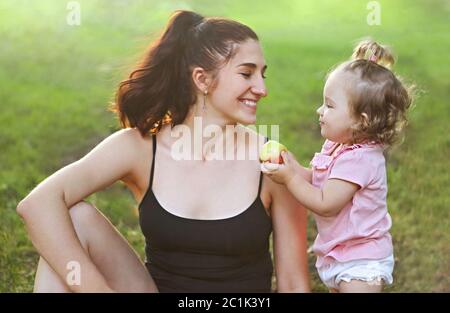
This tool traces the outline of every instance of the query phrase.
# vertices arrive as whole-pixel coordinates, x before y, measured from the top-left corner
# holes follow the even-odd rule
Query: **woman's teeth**
[[[240,102],[246,106],[253,109],[256,108],[256,103],[255,101],[247,100],[241,100]]]

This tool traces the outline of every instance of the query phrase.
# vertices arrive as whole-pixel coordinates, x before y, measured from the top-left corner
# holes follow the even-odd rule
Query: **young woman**
[[[264,79],[265,63],[257,35],[244,24],[221,18],[205,18],[193,12],[179,11],[174,14],[161,38],[154,42],[143,61],[119,87],[115,107],[124,128],[108,137],[83,158],[61,169],[40,183],[18,206],[17,211],[24,220],[31,239],[41,256],[36,275],[35,292],[110,292],[270,292],[273,267],[269,247],[269,237],[273,229],[273,248],[278,292],[309,292],[306,247],[306,212],[284,186],[276,184],[261,175],[259,160],[247,157],[242,160],[236,157],[239,150],[258,151],[264,141],[262,136],[241,125],[255,124],[257,101],[267,95]],[[140,224],[146,240],[146,260],[145,265],[126,241],[99,210],[82,199],[120,180],[129,187],[139,204]],[[178,139],[173,135],[178,129],[194,135],[184,138],[195,147],[187,150],[188,159],[175,158],[173,148]],[[199,118],[202,124],[200,132],[212,126],[223,130],[220,135],[198,142],[196,122]],[[233,157],[223,160],[211,158],[211,147],[231,145]],[[77,264],[80,271],[79,283],[67,283],[68,264]],[[234,140],[244,134],[258,140]],[[224,130],[231,125],[233,133]]]

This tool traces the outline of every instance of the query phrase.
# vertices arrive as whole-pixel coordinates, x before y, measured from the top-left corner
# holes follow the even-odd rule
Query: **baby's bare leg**
[[[339,292],[342,293],[380,293],[382,290],[382,283],[376,280],[369,282],[362,281],[358,280],[352,280],[349,282],[341,281],[339,285]]]

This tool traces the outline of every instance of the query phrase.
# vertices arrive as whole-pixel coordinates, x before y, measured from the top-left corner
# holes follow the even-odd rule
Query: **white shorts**
[[[339,283],[342,281],[349,282],[352,280],[359,280],[368,282],[381,283],[381,279],[386,284],[392,284],[393,280],[392,274],[394,266],[394,257],[392,254],[384,259],[362,259],[343,262],[334,261],[333,263],[325,265],[317,269],[322,282],[329,288],[338,289]]]

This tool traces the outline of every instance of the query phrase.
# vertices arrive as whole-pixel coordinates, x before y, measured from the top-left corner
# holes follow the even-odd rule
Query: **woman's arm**
[[[78,202],[97,191],[101,190],[131,174],[136,163],[136,150],[141,149],[140,144],[142,140],[138,131],[134,129],[119,130],[107,138],[81,159],[59,170],[39,184],[35,189],[20,202],[17,208],[17,212],[23,219],[32,242],[40,254],[64,281],[69,272],[67,268],[68,262],[75,261],[79,263],[81,271],[81,286],[68,286],[75,292],[97,292],[110,290],[106,280],[81,246],[71,221],[68,209]]]
[[[310,292],[307,253],[307,212],[283,185],[276,184],[269,180],[265,181],[270,184],[271,202],[271,212],[273,224],[273,244],[275,267],[277,282],[277,292]]]

